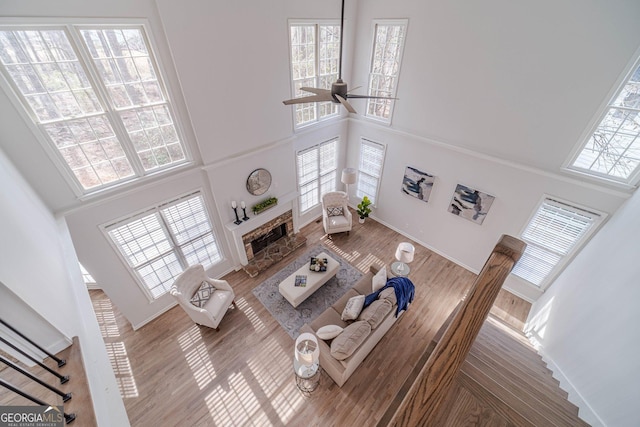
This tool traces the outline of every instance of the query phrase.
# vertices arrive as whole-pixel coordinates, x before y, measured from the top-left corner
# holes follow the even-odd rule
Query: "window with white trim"
[[[385,146],[363,138],[361,141],[358,178],[357,183],[357,196],[361,198],[367,196],[375,207],[377,198],[384,161],[385,155]]]
[[[374,42],[370,67],[368,96],[396,97],[396,93],[407,27],[407,20],[399,21],[375,21],[374,30]],[[394,103],[392,99],[368,99],[365,116],[389,123],[391,120]]]
[[[634,184],[640,174],[640,64],[637,64],[631,74],[607,106],[603,116],[596,128],[572,161],[569,168],[598,177],[630,184]]]
[[[545,198],[541,203],[526,227],[521,237],[527,244],[526,250],[519,261],[513,268],[512,273],[543,289],[584,243],[601,221],[603,215],[574,206],[568,203],[550,198]]]
[[[321,196],[327,192],[336,191],[338,144],[338,138],[331,140],[297,153],[297,164],[298,184],[300,211],[303,213],[316,206],[320,203]]]
[[[338,76],[340,33],[340,26],[332,23],[290,22],[289,26],[290,34],[292,89],[293,97],[305,97],[313,94],[301,90],[301,87],[310,87],[326,89],[331,89],[332,84],[337,80]],[[324,102],[320,103],[293,104],[295,128],[301,127],[334,116],[338,115],[338,105],[332,102]]]
[[[106,226],[105,230],[114,245],[137,278],[146,294],[152,299],[156,299],[167,292],[178,275],[190,265],[202,264],[206,267],[221,261],[222,258],[201,193],[196,192],[145,211],[131,218]]]
[[[42,27],[0,26],[0,69],[35,125],[52,149],[57,164],[64,169],[79,194],[86,194],[141,177],[188,161],[188,154],[179,134],[172,108],[147,36],[142,26],[103,26],[97,27],[66,25]]]

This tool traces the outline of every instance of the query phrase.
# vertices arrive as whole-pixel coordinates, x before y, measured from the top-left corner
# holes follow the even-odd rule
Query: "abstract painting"
[[[428,202],[434,183],[434,176],[407,165],[402,183],[402,190],[404,193],[423,201]]]
[[[454,192],[448,211],[458,216],[460,216],[478,224],[482,224],[495,198],[495,197],[466,186],[458,184]]]

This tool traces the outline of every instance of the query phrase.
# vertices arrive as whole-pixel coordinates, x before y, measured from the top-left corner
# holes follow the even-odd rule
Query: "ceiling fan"
[[[348,101],[349,98],[358,99],[398,99],[391,97],[359,95],[349,93],[347,83],[342,80],[342,64],[344,13],[344,0],[342,0],[340,31],[339,60],[338,79],[332,85],[331,89],[326,89],[307,87],[301,87],[302,91],[313,93],[313,95],[291,99],[283,101],[283,104],[287,105],[314,102],[326,102],[330,101],[334,103],[340,103],[351,113],[357,113],[356,111]]]

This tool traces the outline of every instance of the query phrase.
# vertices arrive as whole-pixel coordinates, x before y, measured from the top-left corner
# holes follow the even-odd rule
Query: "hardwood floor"
[[[220,332],[193,324],[179,306],[135,332],[102,291],[91,291],[92,299],[132,426],[181,425],[257,426],[306,425],[363,426],[376,424],[435,333],[472,283],[476,275],[417,244],[410,276],[416,287],[416,297],[410,308],[396,323],[345,385],[341,389],[323,372],[319,388],[309,396],[305,396],[296,389],[292,368],[293,341],[251,292],[254,287],[292,261],[310,246],[319,242],[339,254],[363,272],[372,264],[387,265],[394,261],[395,248],[405,237],[370,219],[363,226],[356,222],[350,234],[340,234],[328,239],[317,221],[300,230],[308,239],[307,245],[253,279],[241,270],[225,276],[236,292],[237,308],[230,310],[220,324]],[[500,299],[504,307],[496,308],[518,323],[525,320],[530,305],[506,292]]]

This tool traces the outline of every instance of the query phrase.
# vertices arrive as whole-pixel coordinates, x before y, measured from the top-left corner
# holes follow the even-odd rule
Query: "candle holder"
[[[241,224],[243,222],[239,219],[236,202],[234,201],[232,201],[231,206],[232,204],[232,208],[234,211],[236,219],[234,222],[237,225]]]
[[[243,212],[243,216],[242,220],[245,221],[249,220],[250,218],[247,216],[246,211],[246,206],[244,201],[241,202],[241,207]]]

